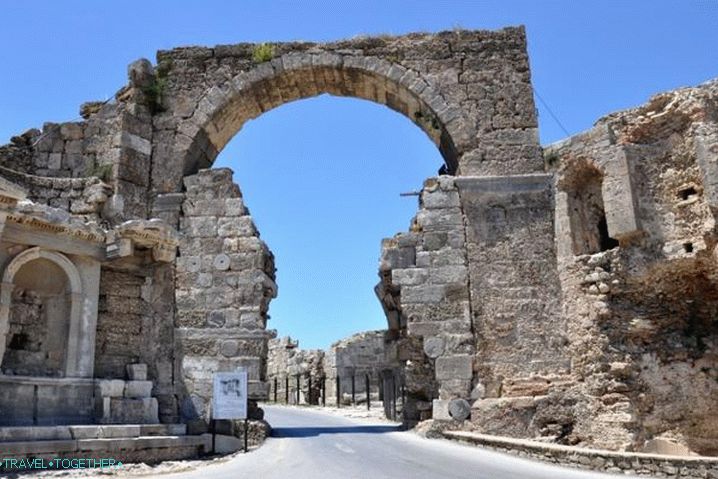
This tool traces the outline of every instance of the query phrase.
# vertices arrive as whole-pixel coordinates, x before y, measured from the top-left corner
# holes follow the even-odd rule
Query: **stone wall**
[[[175,354],[173,340],[172,310],[163,310],[164,304],[157,305],[156,298],[167,294],[167,288],[172,286],[172,272],[169,266],[130,271],[105,267],[101,275],[95,363],[95,374],[96,378],[125,379],[127,364],[140,363],[148,365],[147,378],[154,383],[153,395],[159,403],[159,414],[163,422],[173,422],[178,420],[178,410],[173,372]]]
[[[182,207],[183,216],[180,225],[181,238],[176,269],[176,304],[175,335],[177,352],[176,377],[180,378],[181,414],[184,420],[208,416],[213,371],[232,371],[238,367],[246,367],[249,377],[250,399],[267,399],[268,389],[265,379],[267,346],[271,333],[265,331],[269,301],[277,294],[273,256],[262,240],[244,203],[238,186],[233,183],[231,169],[201,170],[198,174],[185,177],[186,194]]]
[[[270,400],[274,400],[275,395],[278,402],[297,403],[297,379],[299,379],[299,404],[319,404],[322,392],[321,378],[326,377],[325,362],[325,352],[321,350],[304,350],[300,349],[297,341],[292,341],[290,337],[270,339],[267,360],[267,377],[270,387]],[[312,381],[310,390],[309,377]]]
[[[90,220],[99,220],[102,208],[112,192],[111,187],[97,177],[75,178],[57,178],[25,174],[0,166],[0,176],[26,188],[28,198],[37,204],[46,205],[76,214],[85,216]]]
[[[527,458],[563,466],[617,474],[628,474],[657,478],[712,479],[718,477],[718,460],[713,457],[681,457],[673,455],[631,453],[571,447],[510,438],[455,431],[444,431],[443,436],[447,438]]]
[[[52,369],[60,370],[60,363],[53,365],[54,361],[46,361],[47,357],[46,342],[49,333],[46,318],[43,313],[43,303],[40,297],[33,291],[15,290],[13,294],[10,316],[10,325],[6,341],[5,355],[2,360],[3,374],[34,375],[44,376],[52,373]]]
[[[556,245],[573,376],[577,383],[554,388],[552,403],[563,407],[560,417],[567,441],[612,449],[642,450],[655,439],[675,444],[702,454],[715,455],[718,405],[718,331],[716,327],[715,202],[712,192],[715,171],[712,165],[718,151],[718,130],[716,123],[718,84],[714,82],[656,96],[642,107],[605,117],[591,130],[549,147],[546,154],[548,168],[556,171]],[[597,236],[596,225],[577,220],[576,192],[589,176],[597,185],[606,225],[604,235],[615,240],[612,244],[593,243],[590,248],[575,249],[576,238]]]
[[[433,400],[438,398],[434,408],[448,408],[448,401],[457,398],[468,398],[471,390],[475,347],[472,325],[465,227],[459,194],[454,177],[444,176],[426,180],[420,198],[420,211],[414,219],[409,233],[402,233],[383,241],[380,268],[381,281],[377,287],[377,292],[397,335],[399,360],[404,363],[407,399],[403,420],[410,424],[431,417]]]
[[[355,399],[362,402],[366,400],[366,376],[370,378],[370,392],[372,400],[378,400],[380,395],[379,389],[386,374],[394,374],[398,382],[402,379],[401,366],[397,357],[397,344],[385,330],[356,333],[349,337],[333,343],[327,351],[299,349],[297,342],[288,337],[279,338],[270,340],[267,371],[271,389],[270,400],[274,400],[275,384],[277,402],[286,402],[287,397],[292,404],[296,403],[297,379],[299,377],[299,404],[319,404],[322,399],[322,381],[323,379],[327,405],[336,405],[337,399],[336,380],[339,376],[342,404],[351,402],[352,387],[351,382],[353,376]],[[289,395],[287,396],[287,380],[289,381]],[[311,391],[309,387],[309,378],[311,378]]]
[[[400,364],[398,356],[398,345],[393,334],[385,330],[359,332],[349,337],[333,343],[325,355],[324,362],[324,369],[327,379],[327,404],[336,404],[337,393],[336,388],[336,378],[340,377],[340,401],[347,402],[351,400],[352,388],[352,376],[354,379],[354,392],[356,401],[365,402],[366,394],[366,378],[369,377],[369,391],[371,400],[378,400],[384,379],[394,378],[394,387],[398,389],[403,381],[403,364]]]

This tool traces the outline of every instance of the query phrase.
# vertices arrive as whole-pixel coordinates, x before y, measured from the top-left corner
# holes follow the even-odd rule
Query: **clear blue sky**
[[[655,92],[697,84],[718,75],[718,0],[686,1],[454,1],[335,1],[326,3],[257,1],[37,1],[1,3],[0,60],[0,144],[13,135],[46,122],[76,119],[81,102],[109,97],[126,82],[126,65],[141,56],[154,60],[155,50],[190,44],[209,45],[249,41],[332,40],[363,34],[398,34],[414,31],[435,31],[454,28],[487,29],[526,24],[534,86],[571,134],[586,129],[603,114],[640,104]],[[376,282],[380,239],[406,229],[417,207],[414,198],[400,198],[398,193],[418,189],[423,179],[434,174],[442,163],[439,154],[423,133],[405,118],[381,106],[362,101],[324,96],[282,106],[247,124],[224,151],[215,165],[232,167],[263,237],[276,254],[280,297],[272,303],[270,327],[299,339],[302,347],[323,347],[353,332],[384,327],[386,323],[372,289]],[[548,144],[565,136],[538,100],[541,141]]]

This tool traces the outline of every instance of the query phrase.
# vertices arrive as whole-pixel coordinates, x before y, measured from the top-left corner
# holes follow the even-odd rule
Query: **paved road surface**
[[[390,424],[351,419],[313,410],[275,406],[264,406],[267,420],[274,428],[272,437],[260,448],[246,455],[242,454],[225,463],[204,467],[191,472],[161,476],[168,479],[197,479],[201,478],[222,479],[321,479],[325,478],[358,479],[400,479],[467,478],[506,479],[510,478],[581,479],[618,477],[562,468],[520,459],[507,455],[447,441],[423,439],[410,432],[402,432]]]

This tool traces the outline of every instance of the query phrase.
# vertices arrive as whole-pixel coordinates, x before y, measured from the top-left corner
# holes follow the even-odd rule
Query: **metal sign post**
[[[367,410],[370,410],[371,406],[370,387],[370,383],[369,374],[365,374],[365,388],[366,394]]]
[[[340,376],[337,374],[335,382],[336,392],[335,390],[336,396],[336,406],[337,408],[341,407],[341,385]]]

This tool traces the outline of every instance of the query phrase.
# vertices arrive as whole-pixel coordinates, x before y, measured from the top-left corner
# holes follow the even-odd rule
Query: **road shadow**
[[[291,438],[312,437],[324,434],[379,434],[404,430],[401,425],[379,425],[375,426],[352,426],[330,427],[282,427],[272,428],[271,433],[271,437],[280,438]]]

